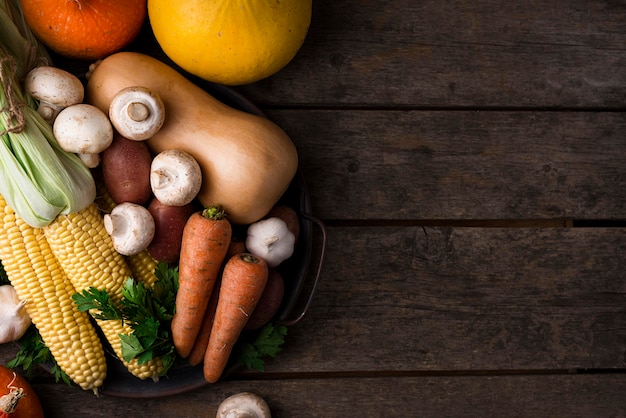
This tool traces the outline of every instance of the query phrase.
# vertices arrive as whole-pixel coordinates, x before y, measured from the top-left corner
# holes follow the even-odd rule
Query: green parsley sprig
[[[134,331],[129,335],[121,335],[123,357],[128,361],[136,357],[140,363],[160,356],[164,365],[163,376],[178,359],[171,338],[171,320],[175,311],[175,299],[178,286],[178,269],[165,263],[158,263],[155,272],[157,279],[153,287],[147,287],[130,279],[125,282],[123,289],[123,298],[118,304],[114,303],[107,292],[93,288],[74,294],[73,299],[81,311],[92,310],[96,317],[104,319],[116,319],[127,321]],[[269,323],[259,330],[242,334],[232,361],[251,369],[264,371],[266,358],[274,358],[282,349],[287,331],[286,327]],[[14,359],[7,363],[7,367],[21,367],[25,372],[27,378],[33,378],[37,365],[44,364],[52,365],[49,369],[57,382],[62,381],[71,386],[70,378],[59,368],[36,328],[32,325],[27,332],[17,343],[21,346]],[[0,269],[0,281],[2,278],[2,269]]]
[[[268,323],[258,332],[255,339],[249,341],[244,339],[239,342],[238,346],[236,359],[238,363],[243,365],[249,368],[264,371],[264,358],[268,357],[273,358],[282,351],[282,347],[285,341],[285,337],[287,334],[287,327]]]
[[[177,358],[171,337],[170,325],[175,311],[175,299],[178,288],[178,268],[168,266],[166,263],[158,263],[155,272],[157,280],[152,287],[147,286],[141,282],[136,282],[131,278],[127,279],[122,288],[123,297],[119,303],[114,302],[106,290],[100,290],[93,287],[73,295],[73,299],[81,311],[92,311],[95,318],[105,320],[121,320],[128,324],[133,332],[127,335],[120,335],[123,360],[130,361],[136,358],[139,365],[156,358],[160,358],[164,365],[161,375],[165,375]]]

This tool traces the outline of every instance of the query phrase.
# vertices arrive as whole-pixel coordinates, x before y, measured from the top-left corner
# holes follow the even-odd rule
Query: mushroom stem
[[[139,86],[131,86],[122,89],[114,96],[109,106],[109,117],[113,125],[120,134],[126,138],[133,140],[140,141],[148,139],[155,135],[160,129],[164,122],[165,116],[165,110],[164,105],[159,95],[155,92],[147,88]]]
[[[197,161],[189,154],[179,150],[172,149],[163,151],[156,155],[153,159],[151,165],[150,181],[152,192],[159,201],[167,205],[174,206],[183,206],[191,202],[197,195],[200,189],[202,182],[202,176],[201,169]]]
[[[136,122],[142,122],[146,120],[150,115],[150,110],[144,103],[138,102],[133,102],[128,105],[127,110],[128,115],[130,119]]]
[[[99,166],[101,159],[99,154],[95,153],[80,153],[78,154],[77,154],[85,166],[89,168],[94,168]]]
[[[165,168],[156,169],[151,172],[150,177],[150,182],[153,189],[154,190],[164,189],[170,185],[175,182],[176,174]]]
[[[74,75],[66,71],[56,67],[48,66],[40,66],[32,69],[27,75],[24,81],[25,91],[39,102],[37,111],[49,124],[53,123],[60,111],[69,106],[83,102],[84,96],[84,88],[80,80]]]
[[[115,207],[110,214],[105,214],[103,219],[105,228],[107,232],[111,237],[115,248],[120,254],[128,256],[136,254],[146,249],[154,237],[155,231],[155,221],[148,209],[140,205],[128,202],[123,202]]]

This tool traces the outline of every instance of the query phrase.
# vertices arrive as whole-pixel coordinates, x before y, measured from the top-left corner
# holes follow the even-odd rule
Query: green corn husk
[[[0,0],[0,193],[11,207],[29,224],[35,227],[44,227],[59,215],[76,212],[91,204],[95,198],[96,191],[94,179],[90,171],[76,155],[62,150],[55,139],[51,127],[36,111],[37,102],[23,91],[21,81],[31,69],[38,65],[51,65],[49,57],[27,26],[14,0]]]
[[[52,60],[45,47],[37,39],[27,24],[19,5],[19,0],[0,0],[0,29],[0,39],[8,54],[16,59],[18,80],[22,81],[30,69],[40,65],[52,65]]]

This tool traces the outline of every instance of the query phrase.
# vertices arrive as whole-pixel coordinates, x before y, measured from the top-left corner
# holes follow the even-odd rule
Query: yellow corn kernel
[[[125,257],[132,271],[134,279],[140,281],[150,288],[156,281],[155,270],[158,262],[150,254],[147,250],[145,250],[137,254]],[[96,203],[101,212],[106,213],[110,213],[116,205],[116,204],[106,189],[102,182],[97,182],[97,198]]]
[[[95,203],[80,211],[66,215],[60,216],[43,228],[51,248],[68,277],[70,281],[78,292],[94,287],[100,290],[106,290],[114,302],[118,302],[123,298],[122,289],[125,281],[132,276],[132,272],[124,257],[115,250],[111,239],[104,226],[103,218]],[[119,334],[129,334],[133,331],[119,320],[97,320],[98,325],[118,358],[123,361]],[[157,380],[162,366],[160,360],[155,359],[140,366],[135,362],[128,363],[124,362],[131,374],[143,379],[150,377]],[[150,375],[146,372],[146,368],[150,371]]]
[[[114,301],[119,301],[122,297],[122,287],[127,278],[132,277],[132,272],[122,255],[115,251],[111,238],[105,229],[103,219],[94,203],[82,210],[71,214],[58,216],[54,221],[44,227],[46,237],[54,253],[77,291],[80,292],[93,286],[101,290],[106,290]]]
[[[95,328],[86,313],[79,311],[71,298],[75,290],[54,256],[41,229],[32,227],[25,222],[7,205],[5,200],[0,195],[0,258],[10,281],[21,300],[26,300],[26,308],[31,319],[61,370],[71,379],[83,389],[96,391],[101,387],[106,376],[106,362],[104,350]]]
[[[137,254],[131,256],[127,256],[127,260],[133,273],[133,277],[143,283],[148,287],[152,287],[157,280],[155,273],[155,270],[158,262],[150,254],[147,250],[145,250]]]
[[[161,359],[157,358],[140,365],[136,358],[127,363],[123,358],[122,353],[121,340],[119,337],[120,334],[129,334],[133,331],[128,324],[121,321],[113,320],[95,320],[104,335],[110,343],[111,347],[118,357],[129,371],[135,376],[143,380],[150,378],[155,381],[159,380],[160,373],[163,369],[163,365]]]

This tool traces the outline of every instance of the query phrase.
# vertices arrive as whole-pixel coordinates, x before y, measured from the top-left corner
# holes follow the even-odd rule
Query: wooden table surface
[[[626,3],[620,0],[506,1],[315,0],[311,28],[301,51],[285,69],[266,80],[235,89],[259,106],[292,137],[297,147],[315,215],[324,222],[328,242],[315,300],[303,320],[290,328],[284,351],[267,364],[265,373],[245,371],[223,381],[180,395],[141,400],[95,395],[55,382],[44,372],[33,381],[49,417],[213,417],[220,401],[236,392],[253,391],[267,399],[275,417],[415,417],[419,416],[596,417],[626,417],[626,112]],[[4,364],[17,352],[14,345],[0,346],[0,362]],[[320,250],[320,230],[316,228],[316,250]]]

